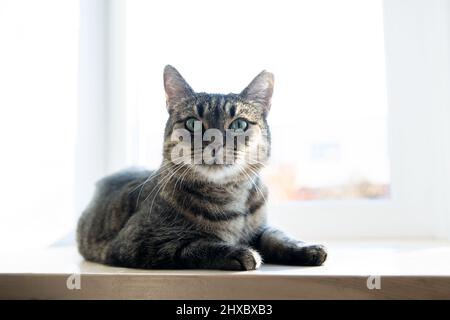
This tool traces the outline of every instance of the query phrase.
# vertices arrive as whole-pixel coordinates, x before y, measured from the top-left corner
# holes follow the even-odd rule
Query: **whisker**
[[[139,192],[136,202],[136,207],[138,207],[139,202],[142,192],[143,189],[145,185],[157,177],[166,172],[170,169],[169,165],[172,164],[169,162],[163,165],[151,175],[146,180],[142,185]],[[160,169],[165,168],[162,170]]]
[[[170,175],[171,172],[168,171],[172,169],[172,167],[168,168],[167,168],[161,172],[160,177],[160,179],[152,189],[150,192],[143,201],[144,202],[148,199],[150,195],[154,192],[159,185],[164,182],[166,178]],[[167,173],[166,174],[162,175],[163,173]]]
[[[187,175],[187,172],[191,170],[190,166],[188,165],[185,171],[182,172],[176,181],[174,187],[173,186],[172,197],[177,187],[178,182],[180,182],[180,187],[181,187],[183,180],[185,176],[186,173]]]
[[[166,180],[164,184],[162,184],[160,188],[158,190],[153,198],[150,208],[149,213],[147,214],[151,214],[154,202],[156,198],[162,190],[164,190],[165,187],[173,176],[179,171],[187,165],[185,164],[176,169],[175,170]]]
[[[166,169],[169,164],[170,166],[170,162],[165,162],[167,163],[163,163],[159,168],[155,170],[149,175],[145,181],[138,185],[129,192],[129,194],[133,193],[135,191],[139,188],[141,188],[140,192],[142,191],[142,187],[149,182],[155,178],[153,177],[155,177],[160,174],[162,169],[166,167]]]
[[[255,181],[247,174],[249,173],[246,173],[243,167],[240,166],[238,167],[241,172],[249,178],[253,186],[255,187],[262,197],[265,203],[267,202],[267,201],[263,193],[260,188],[256,185]]]

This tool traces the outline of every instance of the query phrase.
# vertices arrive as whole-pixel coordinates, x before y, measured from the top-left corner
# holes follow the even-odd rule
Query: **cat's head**
[[[241,93],[218,94],[196,93],[177,70],[168,64],[164,71],[164,84],[166,95],[166,104],[169,115],[165,130],[164,153],[164,160],[178,165],[180,172],[184,172],[181,166],[194,173],[201,179],[219,183],[235,180],[258,172],[268,159],[270,151],[270,133],[266,118],[270,109],[274,82],[273,74],[262,70]]]

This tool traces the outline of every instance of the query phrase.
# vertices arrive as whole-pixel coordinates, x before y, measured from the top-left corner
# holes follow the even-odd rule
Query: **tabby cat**
[[[79,220],[77,232],[77,239],[79,251],[85,259],[110,265],[137,268],[193,268],[235,270],[253,270],[258,268],[263,261],[278,264],[317,266],[325,261],[327,254],[323,246],[306,243],[290,238],[280,231],[268,226],[266,222],[266,206],[267,190],[259,176],[260,170],[267,161],[270,153],[270,133],[266,118],[270,109],[274,82],[274,76],[266,71],[261,72],[240,94],[218,94],[196,93],[175,68],[169,65],[164,69],[164,85],[169,116],[164,133],[163,162],[157,171],[127,170],[105,177],[97,183],[94,198]],[[173,139],[175,131],[188,132],[187,138],[204,133],[213,128],[216,133],[226,135],[230,132],[246,135],[245,143],[239,144],[215,137],[214,142],[222,142],[233,162],[194,163],[187,161],[178,161],[174,154],[180,154],[178,149],[184,142],[183,159],[189,160],[208,148],[208,139],[202,139],[200,145],[195,146],[189,139]],[[220,153],[217,148],[210,148],[213,154]],[[253,156],[258,148],[258,159]]]

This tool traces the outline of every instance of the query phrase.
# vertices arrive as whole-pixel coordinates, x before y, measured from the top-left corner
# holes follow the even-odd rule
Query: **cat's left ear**
[[[270,110],[274,84],[274,75],[269,72],[264,70],[254,78],[250,84],[241,92],[239,96],[243,99],[249,102],[260,106],[264,108],[265,114]]]
[[[167,65],[164,70],[164,86],[166,94],[166,103],[167,109],[170,113],[176,105],[180,103],[184,99],[191,97],[195,94],[193,90],[186,81],[176,69],[172,65]]]

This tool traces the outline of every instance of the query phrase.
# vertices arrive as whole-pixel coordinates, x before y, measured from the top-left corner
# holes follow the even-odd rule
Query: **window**
[[[78,90],[78,53],[79,1],[42,0],[38,1],[28,0],[0,1],[0,104],[1,108],[0,123],[0,143],[2,147],[0,166],[2,204],[0,230],[0,248],[4,250],[47,245],[66,234],[73,227],[75,214],[74,205],[74,178]]]
[[[125,63],[120,67],[125,75],[126,97],[124,104],[127,120],[126,163],[157,167],[160,161],[161,132],[166,118],[161,71],[166,63],[176,65],[195,89],[214,92],[239,92],[260,69],[274,71],[276,79],[273,107],[269,118],[274,136],[272,164],[265,173],[272,192],[269,220],[296,236],[306,238],[340,238],[425,236],[448,233],[450,229],[448,214],[448,179],[448,120],[449,86],[448,2],[435,0],[432,5],[422,0],[413,5],[400,1],[247,1],[243,2],[169,1],[156,5],[150,2],[134,0],[126,2],[125,37]],[[292,147],[285,138],[294,132],[298,137],[298,144]],[[306,199],[327,200],[323,201],[297,201]]]
[[[269,205],[269,221],[296,236],[305,239],[350,239],[400,237],[449,237],[450,233],[450,68],[450,4],[444,0],[406,2],[397,0],[381,1],[210,1],[68,0],[0,1],[0,137],[2,149],[0,160],[0,192],[3,196],[0,214],[0,249],[46,246],[74,229],[76,219],[92,196],[95,181],[108,173],[136,164],[156,168],[161,160],[162,131],[167,118],[161,71],[167,62],[177,67],[195,89],[214,92],[239,92],[262,68],[274,72],[276,79],[273,107],[269,116],[273,137],[273,158],[265,173],[272,195]]]
[[[157,3],[146,1],[133,0],[126,3],[126,63],[127,107],[132,121],[130,142],[136,146],[130,162],[157,167],[161,161],[162,133],[167,116],[162,85],[162,68],[169,63],[178,68],[195,90],[211,92],[240,92],[255,75],[265,68],[273,72],[276,78],[273,105],[269,118],[272,134],[272,160],[264,174],[271,191],[271,201],[384,198],[389,194],[389,165],[387,147],[387,105],[384,49],[382,1],[341,1],[228,1],[224,2],[171,0]]]

